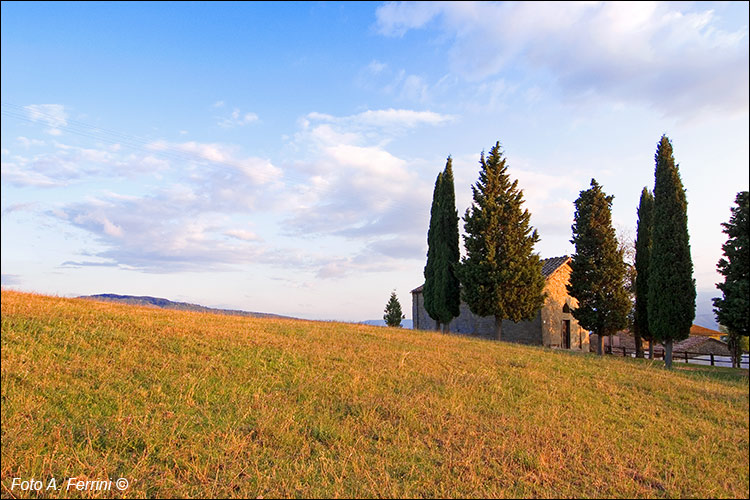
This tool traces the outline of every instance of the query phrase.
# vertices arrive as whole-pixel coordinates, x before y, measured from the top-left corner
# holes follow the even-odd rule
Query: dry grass
[[[647,361],[592,356],[423,332],[345,324],[249,318],[162,310],[3,291],[2,296],[2,497],[34,497],[38,494],[11,489],[13,477],[63,481],[72,476],[94,480],[124,477],[131,482],[126,492],[43,490],[40,496],[136,497],[748,497],[748,372],[716,368],[677,367],[672,373]]]

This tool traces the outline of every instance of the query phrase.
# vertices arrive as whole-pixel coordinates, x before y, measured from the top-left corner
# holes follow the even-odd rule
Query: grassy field
[[[748,371],[687,365],[668,373],[659,362],[577,354],[433,333],[346,324],[237,317],[155,309],[2,291],[2,497],[710,497],[749,498]],[[70,477],[93,481],[126,478],[130,485],[123,491],[65,490]],[[22,491],[13,479],[43,481],[42,491]],[[53,477],[58,489],[45,489]]]

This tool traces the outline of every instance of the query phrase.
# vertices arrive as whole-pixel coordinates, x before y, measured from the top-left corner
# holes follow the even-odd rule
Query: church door
[[[565,349],[571,349],[571,337],[570,324],[570,320],[562,320],[562,347]]]

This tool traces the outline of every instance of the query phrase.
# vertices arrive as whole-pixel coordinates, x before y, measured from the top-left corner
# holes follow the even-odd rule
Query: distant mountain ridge
[[[219,314],[266,318],[297,319],[292,317],[269,313],[252,312],[239,310],[212,308],[196,304],[181,302],[175,302],[167,299],[148,296],[138,296],[111,294],[110,293],[85,296],[79,296],[78,298],[85,299],[114,302],[133,305],[156,307],[165,309],[184,310]]]
[[[385,320],[367,320],[360,323],[375,326],[386,326]],[[413,329],[413,321],[410,319],[403,319],[401,322],[402,328],[407,329]]]

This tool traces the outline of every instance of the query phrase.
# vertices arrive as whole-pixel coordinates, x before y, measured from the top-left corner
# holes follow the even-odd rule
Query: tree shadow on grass
[[[705,378],[709,378],[722,381],[737,382],[742,382],[747,385],[748,383],[748,369],[744,368],[737,368],[721,367],[702,365],[679,365],[673,364],[673,369],[678,372],[691,376]]]
[[[722,381],[748,384],[749,378],[749,372],[747,368],[735,368],[685,363],[675,359],[672,366],[672,370],[677,373],[682,373],[688,376],[698,378],[705,378]],[[655,368],[659,368],[664,369],[664,361],[659,359],[652,360],[640,358],[615,356],[607,354],[603,358],[616,358],[627,362],[639,364],[645,364]],[[596,353],[586,353],[590,356],[596,356]]]

